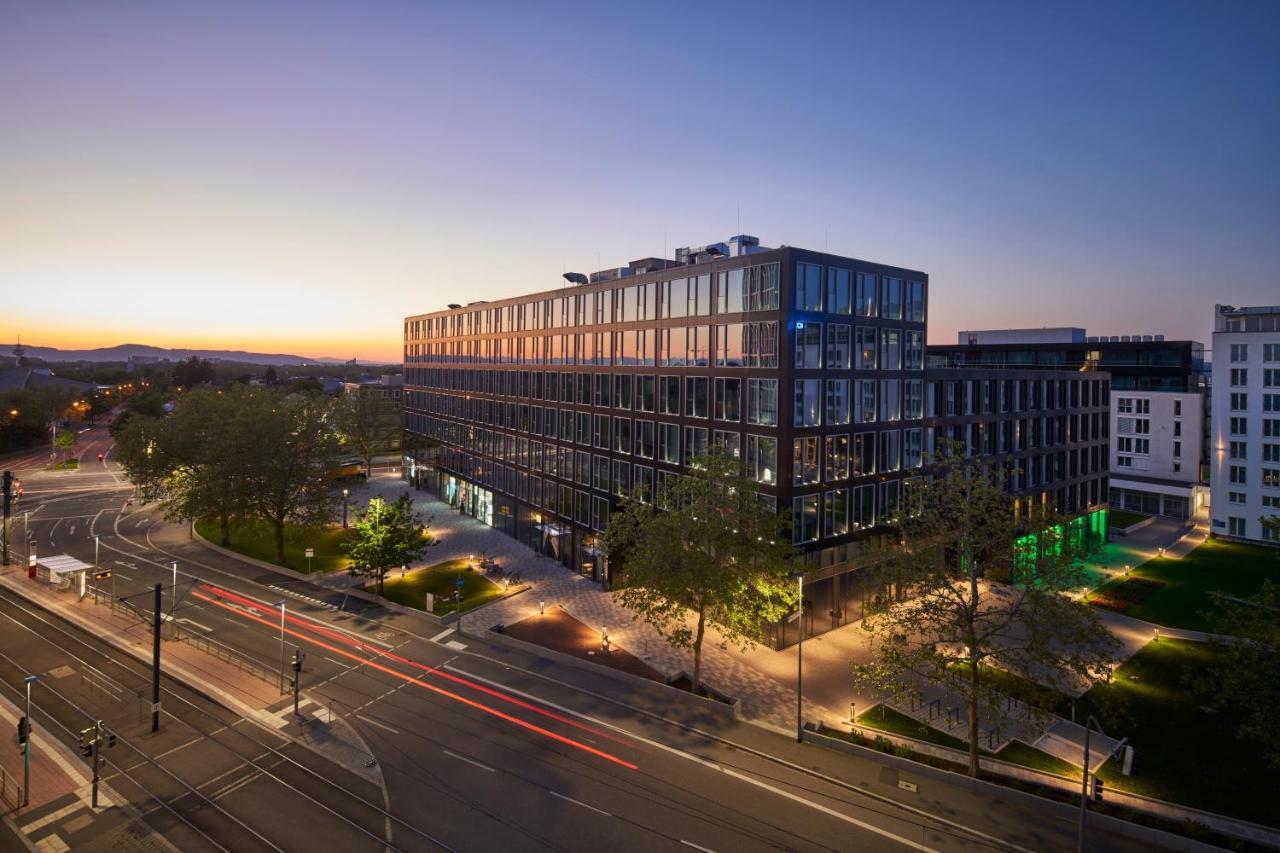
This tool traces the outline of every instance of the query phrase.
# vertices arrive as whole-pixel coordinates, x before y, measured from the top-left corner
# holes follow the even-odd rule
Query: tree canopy
[[[413,510],[413,502],[408,494],[403,494],[394,503],[388,503],[381,497],[372,497],[365,512],[358,515],[352,526],[352,535],[344,547],[352,562],[351,572],[369,577],[377,582],[379,595],[383,590],[383,583],[388,570],[405,565],[421,557],[428,543],[425,527]]]
[[[695,461],[689,473],[673,479],[658,493],[656,505],[631,497],[613,514],[604,540],[609,559],[621,565],[621,584],[616,594],[619,602],[655,628],[671,645],[693,651],[692,687],[696,692],[701,686],[703,644],[707,627],[712,625],[727,642],[746,648],[761,640],[765,626],[782,618],[796,606],[794,549],[780,516],[757,495],[756,484],[739,461],[718,450]]]
[[[994,667],[1040,683],[1092,682],[1109,677],[1116,641],[1090,607],[1068,594],[1083,587],[1083,568],[1061,518],[1030,497],[1016,501],[1004,492],[1001,472],[986,460],[963,458],[953,450],[945,450],[931,477],[913,486],[900,523],[901,545],[873,570],[886,593],[876,610],[864,618],[863,628],[871,634],[873,661],[853,667],[857,687],[898,697],[918,690],[920,680],[943,686],[960,696],[968,713],[969,771],[978,774],[979,719],[1002,699],[984,669]]]
[[[1270,764],[1280,767],[1280,716],[1275,711],[1280,705],[1280,586],[1268,579],[1255,597],[1241,598],[1219,595],[1214,596],[1217,609],[1211,616],[1212,630],[1221,635],[1229,635],[1231,639],[1216,642],[1221,654],[1221,663],[1215,670],[1215,706],[1238,719],[1237,732],[1241,737],[1256,743]]]
[[[371,475],[372,458],[378,453],[393,448],[401,430],[401,411],[387,396],[374,393],[357,392],[346,394],[339,399],[337,407],[337,424],[343,444],[364,462],[367,473]]]

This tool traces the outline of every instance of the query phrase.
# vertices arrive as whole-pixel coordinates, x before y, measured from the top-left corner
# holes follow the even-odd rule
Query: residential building
[[[392,401],[398,408],[401,404],[404,381],[403,375],[397,374],[384,374],[377,376],[361,376],[358,380],[345,382],[342,387],[345,394],[352,395],[374,395],[381,396]]]
[[[807,633],[861,618],[863,603],[877,595],[860,571],[889,540],[885,523],[897,513],[909,479],[921,475],[940,428],[1035,468],[1018,492],[1046,496],[1066,512],[1098,511],[1106,501],[1106,473],[1089,454],[1106,435],[1107,374],[1052,370],[1000,373],[1007,386],[983,372],[951,371],[936,378],[925,373],[928,276],[919,271],[791,247],[767,249],[741,235],[723,243],[677,251],[675,260],[647,258],[590,275],[566,274],[570,287],[408,317],[404,327],[406,447],[431,446],[434,452],[406,459],[406,476],[448,502],[591,578],[608,583],[613,569],[600,551],[601,536],[622,493],[650,496],[712,445],[744,458],[763,500],[790,515],[792,538],[806,555]],[[953,413],[926,416],[927,400],[951,393],[972,401]],[[784,622],[771,633],[771,645],[793,642],[798,626]]]
[[[1278,544],[1280,540],[1277,530],[1264,526],[1261,519],[1280,515],[1280,306],[1251,307],[1215,306],[1212,367],[1215,390],[1212,408],[1211,535]]]
[[[1163,335],[1086,336],[1084,328],[960,331],[957,344],[929,346],[930,366],[1024,369],[1031,366],[1069,370],[1104,370],[1111,376],[1110,446],[1108,454],[1110,477],[1110,507],[1182,520],[1206,515],[1209,498],[1208,384],[1202,343],[1186,340],[1165,340]]]

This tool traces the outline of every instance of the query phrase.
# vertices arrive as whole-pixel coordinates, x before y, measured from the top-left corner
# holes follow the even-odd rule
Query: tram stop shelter
[[[74,590],[81,598],[86,594],[87,578],[94,567],[69,555],[63,554],[36,558],[36,579],[54,585],[60,590]]]

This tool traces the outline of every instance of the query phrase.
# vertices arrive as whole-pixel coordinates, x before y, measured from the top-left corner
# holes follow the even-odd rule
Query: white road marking
[[[472,759],[455,753],[446,749],[447,750],[442,750],[444,754],[477,767],[488,772],[495,772],[494,768],[488,766]]]
[[[764,782],[737,772],[704,758],[629,731],[621,727],[517,689],[446,664],[443,668],[542,704],[546,706],[612,730],[646,744],[784,797],[915,849],[934,853],[938,851],[887,830],[862,821]],[[943,819],[931,818],[983,838],[983,833]],[[919,811],[907,807],[907,812]]]
[[[185,617],[178,617],[175,621],[193,626],[201,629],[207,632],[212,632],[213,628]]]
[[[360,714],[354,715],[359,719],[374,726],[398,735],[402,733],[399,730]]]
[[[575,799],[559,793],[551,789],[549,793],[553,796],[566,801],[595,812],[607,817],[612,817],[611,814],[600,809]]]
[[[433,642],[439,642],[454,631],[454,628],[450,627],[429,639]]]
[[[704,853],[714,853],[716,852],[708,848],[687,840],[681,839],[680,842],[682,844],[703,852]]]
[[[453,640],[445,643],[445,646],[457,651],[461,651],[467,649],[467,645],[463,643]]]

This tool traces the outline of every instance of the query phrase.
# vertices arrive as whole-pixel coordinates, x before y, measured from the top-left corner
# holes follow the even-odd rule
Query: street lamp
[[[282,599],[276,602],[273,606],[278,606],[280,609],[280,658],[279,681],[281,693],[283,690],[284,681],[285,651],[285,613],[286,601]]]
[[[22,804],[24,808],[29,804],[31,735],[32,731],[31,714],[31,684],[44,678],[44,674],[28,675],[24,678],[25,688],[25,739],[23,744],[24,764],[24,778]]]
[[[170,625],[171,623],[170,634],[170,640],[176,638],[176,597],[177,575],[177,561],[172,561],[173,578],[171,592]]]
[[[797,674],[796,721],[797,741],[803,743],[802,700],[802,677],[803,641],[803,574],[797,576],[798,586],[798,609],[797,613],[798,637]]]
[[[344,529],[348,527],[348,503],[349,489],[345,487],[342,491],[343,499],[343,527]]]

